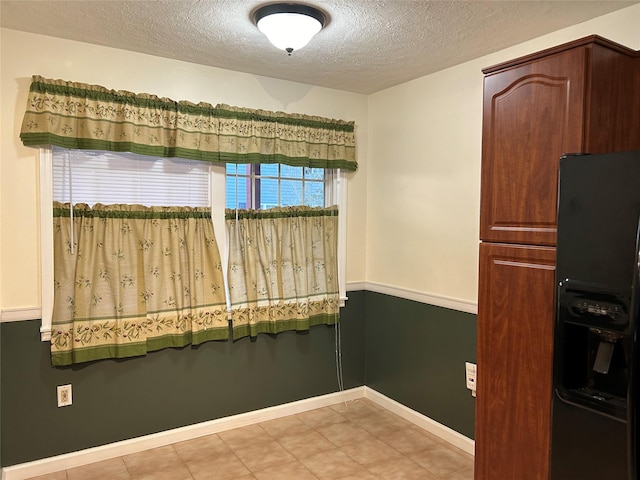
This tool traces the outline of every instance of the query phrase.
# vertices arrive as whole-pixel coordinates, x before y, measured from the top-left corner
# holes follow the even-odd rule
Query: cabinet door
[[[475,480],[543,480],[548,478],[552,387],[552,358],[555,276],[555,248],[521,246],[498,244],[481,244],[480,255],[477,372],[476,434]]]
[[[586,64],[587,52],[585,48],[575,48],[488,75],[484,81],[482,176],[480,238],[485,241],[541,245],[555,245],[556,231],[557,173],[559,157],[564,153],[581,152],[582,146]]]

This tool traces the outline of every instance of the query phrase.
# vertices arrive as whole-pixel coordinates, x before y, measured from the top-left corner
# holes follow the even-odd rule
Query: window
[[[171,207],[185,206],[194,207],[210,207],[217,236],[222,232],[222,237],[217,239],[221,255],[224,255],[224,208],[215,206],[224,203],[224,167],[205,162],[175,158],[164,158],[139,155],[127,152],[114,152],[83,150],[70,150],[56,147],[39,149],[40,166],[41,252],[42,271],[41,276],[42,313],[41,340],[50,340],[54,303],[54,241],[52,203],[57,202],[74,204],[85,203],[91,207],[98,203],[107,204],[136,204],[152,207],[156,206]]]
[[[209,162],[210,207],[146,207],[142,205],[120,204],[109,210],[97,204],[90,212],[85,204],[78,206],[78,218],[69,205],[56,202],[55,213],[59,228],[53,229],[52,149],[41,149],[40,189],[42,237],[43,297],[52,289],[52,278],[47,276],[53,263],[52,232],[56,233],[55,249],[64,244],[59,253],[67,256],[66,247],[68,239],[56,235],[62,231],[80,241],[92,227],[80,223],[87,219],[196,219],[205,221],[210,217],[226,226],[226,168],[213,162],[257,161],[293,163],[324,168],[337,168],[352,172],[357,169],[355,127],[353,122],[307,115],[257,110],[221,104],[214,107],[204,103],[194,104],[156,97],[150,102],[150,96],[110,90],[100,86],[33,76],[20,133],[23,145],[36,147],[51,144],[68,147],[135,151],[144,154],[168,155]],[[237,212],[236,220],[253,215],[262,218],[292,218],[299,211],[307,218],[324,216],[332,220],[323,241],[331,244],[331,293],[327,300],[334,308],[337,298],[336,279],[345,279],[336,270],[338,235],[344,253],[346,187],[343,174],[338,172],[331,181],[322,171],[323,179],[313,177],[321,173],[303,169],[289,172],[279,166],[277,174],[265,171],[261,164],[261,172],[235,172],[236,176],[243,173],[251,188],[250,205],[245,191],[244,203],[255,208],[262,205],[291,202],[294,194],[307,203],[318,202],[321,196],[330,206],[316,212],[314,207],[281,208],[277,211]],[[204,244],[225,246],[215,236],[207,235]],[[227,271],[223,262],[226,252],[222,251],[215,265],[222,271]],[[46,330],[46,316],[51,314],[43,298],[43,322]],[[108,241],[124,243],[123,236],[114,233]],[[176,248],[195,244],[180,238]],[[138,226],[130,225],[119,230],[124,234]],[[73,261],[67,257],[65,264],[57,264],[63,269]],[[214,228],[224,238],[225,228]],[[137,244],[128,236],[128,248]],[[262,196],[261,191],[271,192],[271,198]],[[320,260],[314,264],[315,271],[322,267]],[[331,204],[338,204],[341,212],[336,218],[337,209]],[[88,270],[92,267],[86,261],[83,267]],[[305,274],[306,279],[313,283],[313,277]],[[236,195],[234,203],[238,205],[241,199]],[[272,190],[274,178],[278,189]],[[66,333],[57,329],[56,336]],[[93,231],[103,226],[96,223]],[[171,226],[162,232],[175,230]],[[321,241],[314,239],[314,246]]]
[[[64,365],[108,358],[122,358],[143,355],[154,350],[228,339],[228,315],[222,259],[219,254],[210,208],[209,165],[202,162],[171,158],[157,158],[108,152],[74,151],[55,148],[52,155],[53,201],[54,295],[51,340],[52,365]]]
[[[54,297],[53,220],[51,205],[53,201],[76,203],[134,203],[150,206],[211,206],[213,221],[224,270],[226,271],[227,244],[225,238],[225,208],[257,208],[267,209],[277,205],[286,206],[298,205],[315,206],[338,205],[340,210],[338,247],[340,296],[342,303],[346,298],[345,280],[346,264],[346,176],[342,171],[271,164],[250,165],[220,164],[175,158],[171,159],[138,155],[129,152],[77,151],[56,147],[39,149],[39,167],[41,226],[41,272],[42,316],[41,337],[44,342],[50,340]],[[69,177],[73,178],[73,189],[69,189]]]
[[[324,207],[334,205],[339,207],[338,267],[341,305],[346,301],[346,271],[347,183],[346,174],[340,170],[289,166],[276,164],[226,164],[226,184],[225,204],[227,209],[267,209],[279,206],[288,206],[303,205],[311,207]]]
[[[323,207],[335,203],[331,196],[334,174],[333,170],[304,167],[297,167],[275,164],[227,164],[226,169],[226,207],[232,209],[267,209],[279,206],[291,206],[302,205],[312,207]]]

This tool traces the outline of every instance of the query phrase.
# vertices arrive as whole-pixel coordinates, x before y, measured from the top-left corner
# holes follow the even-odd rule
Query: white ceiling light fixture
[[[275,46],[291,55],[294,50],[298,50],[306,45],[325,25],[326,17],[319,9],[308,5],[285,3],[264,5],[255,11],[253,17],[257,27],[269,40]]]

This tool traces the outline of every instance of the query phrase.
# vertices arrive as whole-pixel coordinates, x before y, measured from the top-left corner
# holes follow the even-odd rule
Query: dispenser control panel
[[[574,308],[581,314],[588,313],[594,315],[601,316],[605,316],[615,320],[619,318],[621,314],[620,306],[606,303],[584,300],[576,302]]]
[[[558,312],[560,321],[567,322],[609,330],[621,331],[626,329],[629,323],[630,297],[626,292],[619,292],[573,281],[565,280],[559,284],[558,297]]]

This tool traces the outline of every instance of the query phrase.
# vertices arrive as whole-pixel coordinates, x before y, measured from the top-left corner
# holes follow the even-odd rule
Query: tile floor
[[[340,404],[232,430],[34,478],[38,480],[210,480],[365,480],[387,479],[432,480],[473,480],[473,457],[368,400],[360,399],[344,404]]]

